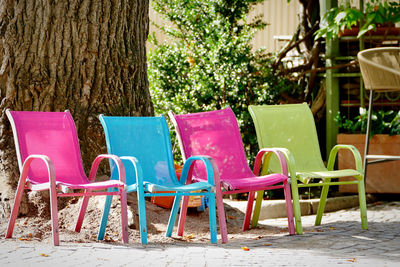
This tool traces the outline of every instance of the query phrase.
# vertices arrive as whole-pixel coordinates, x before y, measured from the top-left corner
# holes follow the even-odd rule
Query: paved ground
[[[357,208],[328,213],[323,218],[323,226],[313,227],[314,216],[303,216],[303,223],[306,234],[299,236],[276,235],[270,236],[261,236],[256,239],[231,239],[229,243],[224,245],[196,244],[191,243],[161,244],[152,244],[145,246],[133,244],[127,246],[101,243],[81,244],[62,242],[58,248],[48,244],[26,242],[13,239],[11,240],[0,239],[0,266],[75,266],[79,265],[92,266],[249,266],[330,266],[334,265],[377,266],[400,266],[400,202],[379,202],[368,205],[369,230],[365,231],[361,230],[359,212]],[[270,219],[260,222],[267,225],[286,227],[287,223],[286,219]],[[249,247],[248,251],[242,250],[244,246]]]

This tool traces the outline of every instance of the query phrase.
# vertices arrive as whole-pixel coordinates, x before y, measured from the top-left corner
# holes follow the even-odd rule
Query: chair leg
[[[248,196],[248,200],[247,205],[246,212],[242,228],[242,231],[245,231],[249,229],[249,224],[252,212],[254,199],[255,193],[255,191],[250,191]]]
[[[86,211],[88,204],[89,198],[91,197],[87,196],[84,196],[82,202],[82,203],[79,214],[78,219],[76,224],[75,229],[76,232],[80,232],[83,222]],[[86,192],[90,191],[88,190],[84,191]]]
[[[262,191],[257,191],[257,194],[256,201],[253,213],[252,220],[252,228],[253,228],[257,227],[260,213],[261,209],[261,206],[264,194],[264,191],[260,190]]]
[[[210,235],[211,243],[216,244],[217,242],[217,235],[216,216],[216,212],[215,197],[215,193],[213,193],[209,192],[208,194],[209,204],[209,208],[208,206],[209,212],[210,230]]]
[[[291,194],[290,188],[289,184],[285,182],[284,185],[284,192],[286,204],[286,208],[288,220],[288,224],[289,234],[294,236],[295,232],[294,220],[293,217],[294,217],[293,212],[293,208]]]
[[[368,162],[367,157],[369,150],[370,133],[371,127],[371,123],[373,104],[373,98],[374,94],[373,90],[370,90],[369,102],[367,120],[367,126],[365,138],[364,156],[363,159],[363,170],[364,180],[364,184],[366,184],[367,174],[367,170]]]
[[[105,236],[105,232],[108,220],[109,214],[113,196],[111,195],[107,195],[105,201],[105,203],[101,221],[97,238],[99,240],[103,240]],[[109,189],[108,191],[110,191]]]
[[[172,209],[171,210],[170,216],[168,224],[166,233],[166,237],[171,237],[174,225],[175,225],[177,215],[182,196],[181,195],[177,195],[175,198]]]
[[[183,236],[184,229],[187,212],[188,204],[190,196],[184,196],[182,201],[180,214],[179,218],[177,235],[179,236]]]
[[[122,236],[122,241],[125,245],[126,244],[130,241],[128,241],[129,237],[128,230],[128,225],[127,206],[127,195],[125,190],[124,189],[120,189],[120,193],[121,211],[121,218]]]
[[[141,241],[142,244],[146,244],[148,243],[147,236],[147,223],[145,205],[145,199],[143,187],[139,187],[137,191],[138,204],[139,220],[139,227],[140,231]]]
[[[12,210],[9,221],[5,238],[11,238],[13,233],[14,228],[16,219],[18,215],[20,204],[24,190],[26,177],[24,178],[21,176],[17,189],[14,200],[14,202]]]
[[[360,213],[361,219],[362,229],[367,230],[368,228],[367,211],[366,204],[365,187],[364,180],[360,180],[358,184],[359,199],[360,209]]]
[[[328,193],[329,189],[329,185],[323,185],[321,195],[319,203],[316,217],[315,224],[317,226],[321,224],[322,216],[324,212],[325,207]],[[328,179],[324,180],[325,183],[329,183],[331,180],[332,179]]]
[[[294,177],[292,177],[291,180],[291,190],[293,201],[293,209],[295,220],[296,233],[300,235],[301,234],[303,234],[303,231],[301,217],[301,211],[299,197],[297,179]]]
[[[50,183],[50,204],[51,214],[52,226],[53,242],[54,246],[58,246],[59,244],[59,232],[58,215],[57,196],[57,192],[55,183]]]
[[[215,187],[215,193],[216,203],[218,211],[219,222],[220,230],[221,237],[222,243],[227,243],[228,241],[227,229],[226,222],[225,212],[223,202],[222,193],[221,189],[219,185],[219,181],[216,181],[216,184],[218,184],[218,186]]]

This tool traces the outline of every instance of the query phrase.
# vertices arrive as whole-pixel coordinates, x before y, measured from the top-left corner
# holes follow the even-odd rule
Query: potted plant
[[[380,110],[372,115],[369,154],[396,155],[400,155],[400,112],[391,110],[387,111]],[[393,161],[369,165],[366,180],[366,193],[400,193],[400,174],[399,170],[400,166],[400,161]],[[360,114],[353,119],[348,119],[338,113],[335,120],[338,125],[341,132],[346,132],[338,134],[337,139],[337,144],[350,144],[355,146],[360,152],[362,157],[364,153],[365,135],[367,124],[367,114],[365,109],[360,108]],[[346,151],[339,151],[338,160],[339,169],[343,169],[354,168],[354,162],[350,154]],[[356,193],[357,190],[355,186],[346,185],[348,186],[339,186],[339,191]]]
[[[328,12],[324,14],[320,28],[316,33],[316,38],[322,37],[328,39],[335,39],[341,36],[348,35],[357,35],[357,39],[366,34],[371,35],[397,35],[400,33],[400,29],[395,27],[395,23],[400,22],[400,2],[386,1],[382,3],[375,0],[371,0],[371,2],[367,2],[365,10],[363,11],[354,7],[348,2],[344,5],[332,8]]]

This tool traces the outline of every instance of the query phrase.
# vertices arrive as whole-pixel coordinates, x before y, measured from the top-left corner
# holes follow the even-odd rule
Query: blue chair
[[[175,223],[182,196],[207,196],[209,200],[209,210],[211,243],[217,243],[217,234],[214,181],[215,165],[212,159],[205,156],[195,156],[188,159],[184,165],[180,180],[176,176],[168,126],[164,117],[112,117],[100,115],[100,120],[104,129],[108,152],[119,157],[125,165],[127,192],[137,192],[141,240],[142,244],[147,244],[147,232],[145,206],[145,197],[154,196],[175,196],[174,202],[168,224],[166,236],[170,238]],[[197,161],[203,162],[207,170],[207,181],[187,184],[191,182],[191,165]],[[103,240],[113,195],[108,195],[106,200],[97,240]],[[112,179],[118,179],[117,167],[114,162],[110,161]],[[177,193],[165,192],[161,191],[174,191]],[[191,192],[200,190],[202,192]]]

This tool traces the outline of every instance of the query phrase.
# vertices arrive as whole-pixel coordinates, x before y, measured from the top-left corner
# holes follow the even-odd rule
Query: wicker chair
[[[364,176],[366,180],[367,174],[367,165],[369,164],[395,160],[400,160],[400,156],[386,155],[368,155],[369,143],[370,138],[369,138],[371,126],[371,120],[374,92],[375,91],[381,92],[400,91],[400,47],[385,47],[383,48],[373,48],[364,50],[358,53],[357,55],[364,83],[366,89],[370,91],[369,99],[368,118],[365,145],[364,160],[363,164],[364,168]],[[369,162],[368,159],[372,159]]]

